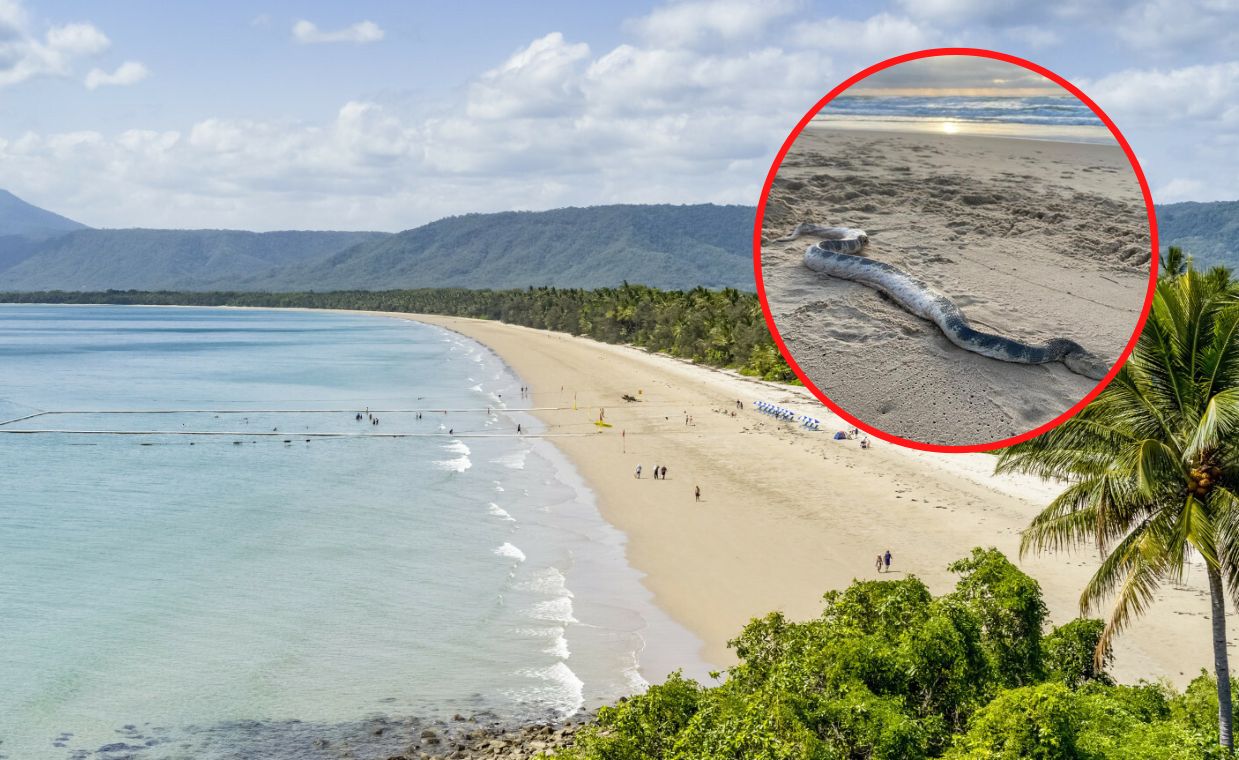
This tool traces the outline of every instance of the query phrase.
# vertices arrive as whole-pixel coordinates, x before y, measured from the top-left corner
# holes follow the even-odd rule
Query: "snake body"
[[[773,242],[789,242],[803,235],[814,235],[823,239],[807,248],[803,264],[816,272],[860,283],[886,294],[909,312],[936,324],[948,340],[965,350],[1002,361],[1024,364],[1042,364],[1060,361],[1071,371],[1094,380],[1101,380],[1109,370],[1109,365],[1071,339],[1055,338],[1039,344],[1031,344],[973,328],[960,308],[947,296],[923,281],[894,266],[855,254],[865,247],[869,238],[863,230],[843,227],[830,227],[808,223],[798,225],[791,234]]]

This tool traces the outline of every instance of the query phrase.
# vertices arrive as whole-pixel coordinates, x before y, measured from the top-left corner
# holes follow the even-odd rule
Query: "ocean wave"
[[[547,667],[518,670],[519,675],[542,681],[546,685],[516,692],[511,695],[520,699],[526,699],[551,706],[563,715],[569,715],[579,711],[584,704],[584,683],[565,662],[559,661]]]
[[[820,115],[825,118],[834,115],[928,119],[951,119],[969,121],[1081,126],[1101,124],[1100,120],[1084,103],[1073,97],[945,96],[844,96],[832,100]]]
[[[490,502],[488,505],[488,513],[493,516],[497,517],[506,521],[511,521],[515,522],[515,518],[510,515],[507,511],[500,507],[495,502]]]
[[[575,623],[579,622],[574,616],[573,600],[570,596],[565,595],[535,603],[526,613],[531,618],[564,624]]]
[[[546,654],[554,656],[562,660],[567,660],[571,653],[568,645],[568,641],[563,629],[561,628],[556,636],[553,637],[549,646],[542,650]]]
[[[640,693],[646,691],[651,684],[641,675],[639,663],[640,653],[644,648],[644,638],[642,638],[642,647],[638,650],[631,652],[632,663],[629,667],[625,668],[624,675],[630,693]]]
[[[521,562],[525,562],[526,555],[517,547],[509,542],[505,542],[504,544],[494,550],[495,555],[508,558]]]
[[[565,626],[557,626],[530,628],[517,628],[513,630],[516,634],[527,638],[547,640],[548,644],[541,652],[552,655],[560,659],[567,660],[571,654],[568,644]]]
[[[434,465],[440,469],[459,473],[468,470],[473,465],[468,455],[449,460],[443,460],[435,461]]]
[[[573,593],[567,588],[565,575],[558,569],[554,567],[545,567],[533,572],[524,580],[517,585],[517,589],[544,594],[554,597],[574,597]]]
[[[434,461],[434,465],[440,469],[457,472],[463,472],[472,467],[472,463],[469,455],[471,452],[470,448],[461,441],[454,440],[443,447],[446,452],[454,453],[460,455],[453,459]]]

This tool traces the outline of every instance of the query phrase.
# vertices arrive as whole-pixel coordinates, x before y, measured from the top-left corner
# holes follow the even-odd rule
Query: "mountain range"
[[[735,205],[620,205],[454,216],[398,233],[313,231],[254,232],[218,230],[95,229],[31,204],[0,190],[0,291],[83,290],[193,290],[290,291],[437,287],[508,288],[543,286],[598,288],[629,282],[669,289],[732,287],[753,290],[750,242],[755,208]],[[1157,206],[1161,246],[1180,245],[1202,265],[1224,265],[1239,269],[1239,202],[1186,202]]]
[[[1179,246],[1195,260],[1198,265],[1209,266],[1222,265],[1239,271],[1239,201],[1217,202],[1183,202],[1157,206],[1160,243],[1163,249],[1171,245]]]
[[[590,288],[619,285],[626,281],[669,289],[734,287],[753,290],[750,241],[754,208],[741,206],[695,205],[621,205],[455,216],[395,234],[383,232],[256,232],[215,230],[93,229],[33,206],[6,192],[0,195],[0,291],[143,289],[148,290],[224,290],[271,291],[418,288],[430,287],[508,288],[545,285]]]

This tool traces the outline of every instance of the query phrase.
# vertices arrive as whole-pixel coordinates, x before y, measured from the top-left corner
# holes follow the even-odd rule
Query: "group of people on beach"
[[[665,480],[667,470],[666,466],[655,465],[653,469],[653,478]],[[639,464],[637,470],[637,476],[640,477],[641,467]]]
[[[653,469],[653,478],[665,480],[667,471],[666,466],[655,465]],[[635,469],[635,478],[640,479],[643,472],[643,466],[639,463]]]
[[[883,554],[877,554],[875,561],[875,568],[880,573],[889,572],[893,557],[891,552],[888,548]]]
[[[863,436],[859,428],[853,427],[846,431],[837,431],[834,436],[835,440],[852,440],[860,437],[859,445],[861,449],[867,449],[871,448],[871,444],[870,440],[867,436]]]
[[[667,467],[663,465],[655,465],[653,469],[653,478],[657,480],[667,480]],[[635,479],[641,479],[643,471],[643,466],[639,464],[635,466],[634,475]],[[696,484],[694,491],[695,501],[700,503],[702,494],[701,487]]]
[[[369,420],[372,425],[379,425],[379,418],[371,413],[367,409],[365,413],[365,418]],[[355,416],[355,421],[361,421],[363,418],[363,414],[359,411]]]

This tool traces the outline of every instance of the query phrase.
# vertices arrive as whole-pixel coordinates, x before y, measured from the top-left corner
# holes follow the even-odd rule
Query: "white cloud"
[[[1183,178],[1175,178],[1154,191],[1154,195],[1159,203],[1175,202],[1199,197],[1206,189],[1205,184],[1199,180]]]
[[[1211,123],[1232,125],[1239,124],[1239,60],[1219,63],[1170,69],[1124,70],[1084,84],[1084,90],[1115,118],[1160,125],[1171,122]]]
[[[1008,38],[1027,45],[1032,48],[1039,49],[1050,47],[1059,44],[1062,40],[1062,35],[1044,25],[1030,25],[1011,26],[1003,31]]]
[[[1225,0],[1145,0],[1129,7],[1120,15],[1120,22],[1114,26],[1119,36],[1134,48],[1147,52],[1166,54],[1195,46],[1216,46],[1222,49],[1232,49],[1237,40],[1236,25],[1239,21],[1239,4]]]
[[[568,43],[560,33],[555,32],[535,40],[509,57],[503,64],[484,73],[470,88],[466,111],[469,117],[488,119],[536,116],[556,116],[572,110],[580,100],[579,81],[582,63],[590,54],[588,45],[581,43]]]
[[[899,0],[899,4],[909,13],[917,17],[952,23],[971,22],[992,22],[1001,21],[1024,13],[1022,7],[1026,5],[1018,0]]]
[[[926,26],[918,24],[906,17],[881,13],[859,21],[837,18],[831,18],[793,25],[790,32],[795,43],[807,47],[834,47],[828,41],[835,40],[846,41],[847,51],[858,56],[872,58],[874,63],[883,58],[930,47],[937,35]]]
[[[90,23],[73,23],[50,26],[41,36],[34,32],[27,13],[20,3],[9,0],[0,0],[0,87],[14,85],[42,76],[69,76],[78,60],[96,55],[110,47],[110,41],[104,33]]]
[[[1239,197],[1239,186],[1233,168],[1239,160],[1239,60],[1170,68],[1128,69],[1080,85],[1102,106],[1127,136],[1153,186],[1155,202],[1232,199]]]
[[[93,55],[107,49],[110,44],[109,39],[99,30],[91,24],[81,23],[75,23],[51,28],[47,33],[46,37],[48,46],[53,49],[70,55],[79,56]]]
[[[656,45],[688,46],[711,39],[735,40],[760,36],[774,20],[784,18],[798,9],[803,4],[794,0],[682,0],[657,8],[646,16],[629,22],[629,26],[648,41]]]
[[[1046,7],[939,0],[853,17],[818,17],[799,3],[680,0],[625,23],[625,38],[603,48],[550,29],[509,53],[507,48],[478,64],[480,72],[433,106],[376,96],[349,100],[333,112],[311,120],[197,118],[171,130],[124,129],[118,133],[84,132],[11,135],[0,128],[0,185],[41,198],[63,198],[55,209],[93,224],[271,228],[317,227],[402,229],[453,213],[621,202],[754,202],[774,153],[800,115],[846,75],[891,55],[936,45],[1017,46],[1054,45],[1059,54],[1097,24],[1080,8],[1113,0],[1083,0]],[[1162,200],[1212,196],[1237,183],[1226,175],[1239,156],[1239,62],[1169,68],[1138,68],[1080,83],[1126,130]],[[382,30],[368,21],[331,32],[302,20],[292,32],[300,42],[357,42],[382,38]],[[85,29],[64,29],[53,36],[61,55],[101,47]],[[0,0],[0,61],[4,61],[5,29],[27,24],[18,7]],[[1077,18],[1047,34],[1037,20]],[[93,74],[97,87],[122,74],[123,68]],[[1133,42],[1107,31],[1110,48]],[[53,35],[36,42],[50,48]]]
[[[351,43],[362,44],[376,42],[382,40],[385,35],[385,31],[372,21],[364,20],[334,31],[327,31],[321,30],[313,23],[304,19],[296,22],[292,29],[293,36],[297,42],[304,44],[327,43]]]
[[[620,202],[683,202],[687,200],[752,203],[773,152],[802,113],[819,98],[834,73],[834,63],[817,42],[807,47],[767,43],[726,48],[673,44],[669,36],[652,37],[596,53],[586,44],[553,32],[531,41],[469,82],[456,105],[430,116],[396,111],[371,101],[346,102],[332,119],[317,123],[208,118],[177,131],[129,130],[117,135],[30,135],[0,144],[6,186],[38,189],[37,197],[63,196],[63,210],[93,224],[276,228],[316,226],[401,229],[452,213]]]
[[[149,71],[146,66],[139,62],[133,61],[128,61],[123,63],[110,73],[100,68],[94,68],[86,76],[84,83],[87,88],[93,90],[101,86],[126,86],[134,84],[145,79],[149,76]]]

